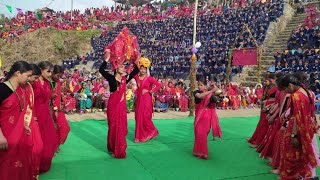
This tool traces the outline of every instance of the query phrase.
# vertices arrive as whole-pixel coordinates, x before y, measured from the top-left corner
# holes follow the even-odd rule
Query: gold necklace
[[[9,83],[13,91],[17,97],[18,99],[21,112],[23,111],[25,106],[25,101],[24,94],[22,91],[22,97],[24,100],[23,104],[22,106],[21,100],[18,94],[12,84],[10,80],[8,80]],[[19,86],[21,90],[22,90],[20,86]]]

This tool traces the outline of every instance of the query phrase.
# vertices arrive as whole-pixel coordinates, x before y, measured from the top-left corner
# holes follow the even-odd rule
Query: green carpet
[[[70,123],[71,131],[65,145],[61,146],[61,151],[54,159],[50,172],[40,176],[41,180],[104,180],[108,179],[113,180],[174,180],[178,179],[189,180],[238,179],[251,180],[259,179],[264,180],[276,179],[276,176],[268,173],[271,168],[266,165],[266,161],[259,159],[258,155],[253,149],[249,148],[248,144],[245,139],[251,136],[257,124],[258,117],[240,117],[236,118],[221,118],[220,122],[223,133],[223,140],[212,140],[212,136],[209,136],[209,160],[198,159],[192,155],[193,141],[193,118],[188,118],[180,120],[153,120],[160,133],[158,137],[150,142],[139,144],[133,143],[134,133],[134,121],[129,121],[129,132],[127,138],[128,146],[126,159],[113,159],[106,151],[106,143],[107,127],[105,121],[100,121],[88,120],[80,122],[74,122]]]

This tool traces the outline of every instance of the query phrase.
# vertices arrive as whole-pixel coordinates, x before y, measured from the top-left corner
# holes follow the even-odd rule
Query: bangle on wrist
[[[291,138],[296,138],[297,136],[297,134],[293,133],[291,134]]]

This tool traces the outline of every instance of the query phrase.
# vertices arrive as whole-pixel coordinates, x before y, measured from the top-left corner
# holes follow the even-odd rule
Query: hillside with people
[[[0,42],[0,51],[3,58],[3,65],[8,66],[12,64],[15,60],[21,59],[36,63],[46,59],[54,63],[61,64],[61,59],[66,59],[70,57],[75,57],[91,50],[91,37],[102,33],[102,30],[73,31],[59,30],[52,28],[42,28],[30,33],[24,34],[17,40],[13,43]]]

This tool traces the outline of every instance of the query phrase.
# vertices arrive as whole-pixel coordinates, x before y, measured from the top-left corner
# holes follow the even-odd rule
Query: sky
[[[56,11],[63,11],[70,10],[71,8],[71,0],[0,0],[0,14],[5,14],[6,16],[13,17],[17,13],[16,8],[24,9],[23,10],[23,11],[30,10],[28,11],[33,11],[36,9],[45,7],[49,5],[48,7]],[[73,5],[74,9],[78,9],[83,10],[89,7],[98,7],[107,6],[112,7],[110,6],[114,5],[114,1],[112,0],[73,0]],[[9,5],[12,6],[13,11],[14,12],[10,13],[5,5]]]

